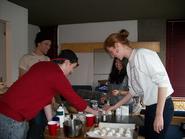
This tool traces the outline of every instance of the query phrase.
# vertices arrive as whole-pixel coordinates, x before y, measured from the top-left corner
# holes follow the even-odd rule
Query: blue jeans
[[[0,139],[26,139],[27,133],[29,127],[27,122],[26,121],[22,122],[19,122],[12,119],[2,114],[0,114]]]
[[[47,126],[47,121],[44,110],[41,110],[33,119],[29,121],[29,128],[28,132],[27,139],[44,139],[44,134],[45,126]]]
[[[167,131],[172,119],[174,111],[174,108],[173,103],[171,97],[167,99],[166,100],[163,113],[164,124],[164,128],[158,135],[158,133],[154,131],[153,125],[155,117],[156,109],[157,104],[154,104],[146,107],[145,116],[145,139],[166,139],[166,135]]]

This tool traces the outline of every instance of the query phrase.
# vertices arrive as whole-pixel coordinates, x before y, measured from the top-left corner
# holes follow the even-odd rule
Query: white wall
[[[38,26],[29,24],[28,27],[28,52],[32,52],[35,47],[35,43],[34,43],[36,35],[40,30],[40,28]]]
[[[4,34],[5,30],[5,26],[4,22],[0,20],[0,83],[2,79],[3,82],[6,78],[6,67],[4,66],[6,61],[5,60],[6,55],[5,55],[4,51],[5,53],[5,35]]]
[[[137,30],[137,20],[132,20],[128,21],[122,21],[106,22],[88,23],[79,24],[61,25],[59,27],[59,42],[62,43],[66,43],[71,42],[69,43],[76,42],[103,42],[107,36],[111,33],[120,31],[122,29],[127,29],[130,33],[128,39],[132,41],[137,41],[138,37]]]
[[[84,42],[103,42],[107,36],[111,33],[120,31],[122,29],[127,29],[130,33],[128,39],[132,41],[137,41],[138,39],[138,33],[137,20],[131,20],[129,21],[120,21],[108,22],[88,23],[79,24],[61,25],[59,27],[59,44],[63,43]],[[94,85],[93,81],[97,80],[101,78],[107,78],[107,75],[100,75],[95,73],[94,70],[94,54],[92,53],[85,53],[87,54],[82,53],[78,53],[79,60],[80,66],[74,72],[69,79],[73,83],[71,84],[80,85],[85,85],[83,84],[90,85]],[[112,59],[107,56],[106,60],[111,62],[106,62],[106,63],[110,63],[110,65],[106,65],[106,68],[104,65],[105,63],[99,64],[102,66],[97,66],[95,67],[100,69],[95,69],[95,71],[100,71],[105,70],[106,72],[111,70],[110,69],[112,64]],[[104,58],[106,57],[102,57],[100,58]]]
[[[75,69],[73,74],[69,76],[69,80],[71,81],[71,84],[76,85],[92,85],[93,81],[93,76],[92,72],[93,66],[92,62],[91,62],[93,58],[93,55],[90,53],[77,53],[77,54],[79,58],[79,67]]]
[[[12,84],[18,77],[18,63],[21,56],[27,52],[28,46],[28,10],[24,8],[5,0],[1,0],[0,3],[0,19],[6,22],[6,57],[7,77],[7,84],[8,86]]]

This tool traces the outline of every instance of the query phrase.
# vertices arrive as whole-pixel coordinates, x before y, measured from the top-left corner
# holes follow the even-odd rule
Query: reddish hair
[[[129,32],[127,30],[123,29],[118,33],[113,33],[108,36],[104,42],[104,48],[106,52],[107,50],[107,48],[114,47],[115,47],[114,44],[118,42],[124,44],[129,45],[129,40],[127,38],[129,34]]]

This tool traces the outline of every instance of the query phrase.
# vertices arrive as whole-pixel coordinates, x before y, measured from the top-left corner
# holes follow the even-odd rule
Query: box
[[[88,132],[86,133],[89,137],[94,138],[98,138],[115,139],[133,139],[135,128],[135,124],[131,124],[115,123],[108,123],[100,122],[98,127],[97,128],[93,128]]]

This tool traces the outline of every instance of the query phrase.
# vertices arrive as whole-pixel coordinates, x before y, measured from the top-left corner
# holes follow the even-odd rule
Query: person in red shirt
[[[1,139],[25,139],[27,134],[28,126],[27,121],[31,119],[45,106],[51,103],[53,97],[58,94],[62,96],[73,106],[79,111],[85,111],[97,115],[98,111],[92,109],[88,106],[86,101],[84,100],[73,90],[71,85],[67,78],[73,71],[78,65],[78,58],[74,52],[68,49],[64,49],[66,50],[62,50],[58,58],[52,61],[47,61],[39,62],[35,64],[31,67],[27,73],[26,73],[14,83],[2,97],[0,97],[0,135]]]

